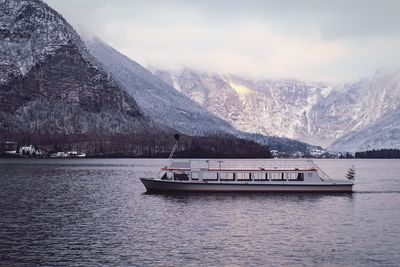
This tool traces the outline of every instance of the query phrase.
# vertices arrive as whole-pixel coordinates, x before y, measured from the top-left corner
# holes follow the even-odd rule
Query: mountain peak
[[[274,135],[291,138],[326,147],[347,134],[353,131],[357,132],[372,124],[386,114],[399,107],[400,99],[400,75],[396,71],[393,75],[386,72],[377,73],[371,80],[365,79],[358,82],[337,86],[320,83],[305,82],[293,80],[262,80],[258,81],[246,79],[239,76],[222,76],[214,74],[208,74],[187,70],[180,72],[171,72],[159,70],[152,70],[156,75],[212,112],[231,123],[235,128],[245,132],[256,133],[264,135]],[[334,145],[336,150],[340,145]]]
[[[62,16],[52,9],[46,4],[38,0],[18,0],[14,1],[0,0],[0,47],[2,51],[2,60],[0,63],[0,82],[4,84],[11,78],[26,74],[37,64],[56,52],[61,47],[73,44],[83,51],[85,48],[78,35]]]
[[[63,133],[68,134],[96,133],[126,133],[133,132],[148,128],[148,121],[142,116],[141,112],[134,99],[125,92],[113,78],[103,71],[101,67],[93,60],[79,36],[64,18],[46,4],[38,0],[28,0],[10,1],[0,0],[0,23],[1,27],[0,36],[1,57],[0,68],[0,113],[1,121],[0,128],[5,134],[32,133]],[[138,128],[139,120],[143,124],[143,128]]]

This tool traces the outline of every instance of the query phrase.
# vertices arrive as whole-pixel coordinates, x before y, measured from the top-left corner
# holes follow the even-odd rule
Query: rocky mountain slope
[[[169,72],[152,68],[153,73],[215,114],[228,121],[236,128],[248,132],[292,138],[318,145],[328,147],[333,143],[351,132],[355,133],[363,130],[379,121],[384,116],[400,106],[400,71],[393,74],[378,73],[370,80],[363,80],[357,83],[337,86],[288,80],[278,81],[256,81],[234,76],[223,76],[196,72],[187,68],[179,72]],[[337,142],[331,149],[346,151],[347,145],[341,146]],[[382,139],[379,143],[383,146],[395,145],[389,140]],[[396,115],[391,115],[394,120],[400,121],[400,117]]]
[[[226,134],[253,141],[264,145],[268,145],[271,149],[276,149],[280,151],[293,152],[300,151],[307,154],[311,145],[286,138],[280,138],[254,134],[239,131],[224,120],[227,118],[221,118],[204,108],[201,102],[193,101],[188,95],[178,91],[170,85],[137,63],[117,51],[97,38],[84,38],[89,51],[96,59],[99,64],[112,75],[129,94],[134,97],[144,114],[148,116],[155,121],[189,135],[217,135]]]
[[[387,148],[400,148],[400,108],[387,113],[383,116],[373,123],[360,130],[348,133],[337,140],[328,148],[335,151],[346,151],[353,152]]]
[[[382,72],[377,72],[371,80],[364,80],[357,83],[338,87],[337,90],[318,106],[319,113],[316,117],[316,121],[325,120],[324,131],[337,131],[339,126],[343,130],[336,140],[330,145],[329,149],[340,151],[360,151],[369,148],[400,148],[399,138],[393,132],[400,123],[400,113],[396,111],[400,108],[400,70],[390,74]]]
[[[1,49],[0,76],[0,116],[1,120],[0,131],[4,134],[13,134],[34,133],[38,134],[103,133],[143,133],[152,126],[151,122],[144,117],[134,99],[121,89],[113,79],[93,62],[83,43],[78,35],[70,25],[56,12],[40,1],[34,0],[22,0],[12,1],[0,0],[0,45]]]
[[[222,133],[232,134],[234,130],[226,121],[212,114],[183,94],[177,91],[172,87],[161,80],[139,64],[123,55],[97,38],[88,38],[85,42],[90,52],[96,59],[120,84],[137,102],[143,112],[153,120],[161,124],[166,125],[183,133],[191,135],[206,135]]]
[[[293,140],[276,140],[252,135],[247,141],[238,139],[247,136],[239,132],[226,122],[208,111],[171,87],[139,65],[123,56],[103,43],[91,43],[91,51],[96,57],[89,52],[80,37],[61,15],[39,0],[0,0],[0,142],[11,140],[23,143],[40,143],[44,145],[53,145],[59,149],[82,149],[96,155],[118,152],[122,155],[164,155],[170,149],[171,141],[168,136],[177,130],[196,137],[183,136],[184,143],[178,148],[178,152],[195,151],[202,144],[208,146],[201,151],[205,156],[210,150],[216,155],[245,156],[270,156],[267,148],[256,143],[268,144],[272,140],[282,149],[307,151],[307,145]],[[203,139],[197,135],[207,135]]]
[[[297,81],[254,81],[235,76],[221,76],[195,72],[187,68],[179,73],[174,73],[157,70],[154,73],[183,93],[189,96],[212,112],[227,120],[236,128],[243,131],[267,135],[273,135],[296,139],[317,144],[321,143],[318,137],[309,134],[314,131],[312,122],[313,106],[329,93],[332,88],[323,84],[313,83],[305,83]]]

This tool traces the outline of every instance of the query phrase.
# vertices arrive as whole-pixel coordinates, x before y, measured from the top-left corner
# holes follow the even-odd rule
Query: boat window
[[[237,173],[237,180],[251,180],[251,174],[249,173]]]
[[[282,181],[283,173],[270,173],[271,177],[270,175],[272,181]]]
[[[213,172],[204,172],[203,175],[203,180],[217,180],[217,173]]]
[[[162,181],[163,180],[166,180],[167,178],[167,174],[165,171],[161,176]]]
[[[174,173],[174,180],[189,180],[189,177],[187,173]]]
[[[219,179],[223,180],[226,179],[226,173],[217,173]]]
[[[308,173],[308,176],[311,177],[312,177],[312,173]]]
[[[297,176],[297,180],[300,181],[304,181],[304,173],[298,173]]]
[[[220,173],[220,180],[223,181],[233,181],[234,179],[234,173]]]
[[[289,172],[291,173],[286,173],[285,176],[286,179],[289,180],[297,180],[297,173]]]
[[[167,174],[167,179],[170,180],[173,178],[173,174],[174,173],[170,172],[165,173]]]
[[[199,178],[199,173],[197,172],[192,172],[191,175],[191,179],[194,180],[198,180]]]
[[[264,174],[265,173],[252,173],[252,178],[255,180],[266,180],[266,178]]]

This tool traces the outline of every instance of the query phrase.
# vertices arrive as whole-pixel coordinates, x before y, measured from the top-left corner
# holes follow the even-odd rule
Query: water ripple
[[[400,162],[390,162],[391,169],[386,161],[356,161],[357,177],[355,194],[186,194],[162,195],[146,194],[138,178],[143,175],[155,175],[164,162],[160,160],[87,159],[82,161],[76,160],[24,160],[20,161],[0,160],[0,266],[266,266],[308,266],[368,266],[375,265],[398,266],[400,262],[400,219],[398,205],[400,201],[400,181],[395,170],[400,168]],[[354,161],[321,161],[328,173],[339,178]]]

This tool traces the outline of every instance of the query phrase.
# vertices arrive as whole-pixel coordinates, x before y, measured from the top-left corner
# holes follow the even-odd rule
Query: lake
[[[326,172],[335,178],[343,178],[348,168],[354,164],[356,169],[356,185],[353,194],[196,194],[155,195],[147,194],[138,177],[155,175],[166,160],[136,159],[0,159],[0,266],[267,266],[294,266],[298,265],[329,266],[400,266],[400,160],[316,160],[317,164]]]

